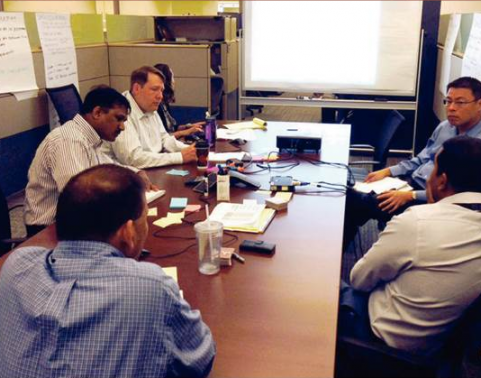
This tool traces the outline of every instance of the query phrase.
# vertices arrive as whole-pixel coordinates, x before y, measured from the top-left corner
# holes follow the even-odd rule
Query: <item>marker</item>
[[[245,263],[245,258],[244,258],[237,253],[236,252],[232,252],[232,256],[237,260],[242,263]]]

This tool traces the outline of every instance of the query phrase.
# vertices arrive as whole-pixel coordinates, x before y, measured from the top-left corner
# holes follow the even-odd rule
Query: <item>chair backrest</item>
[[[373,168],[374,171],[384,168],[386,165],[387,158],[392,141],[395,134],[398,129],[405,119],[398,111],[392,109],[387,115],[378,134],[378,136],[373,146],[374,148],[374,155],[372,159],[380,163],[374,165]]]
[[[77,113],[79,113],[81,109],[82,101],[79,92],[74,84],[70,84],[65,86],[53,88],[45,88],[57,112],[61,124],[73,119]]]
[[[7,239],[11,239],[11,227],[9,211],[8,206],[6,199],[2,190],[0,188],[0,240]],[[10,250],[10,247],[0,243],[0,255]]]
[[[211,115],[214,116],[222,115],[221,113],[222,111],[221,106],[222,102],[223,88],[224,81],[222,77],[218,76],[211,76]]]

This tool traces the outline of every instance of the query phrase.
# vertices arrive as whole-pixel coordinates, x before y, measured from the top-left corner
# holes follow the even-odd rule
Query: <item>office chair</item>
[[[349,164],[355,180],[363,182],[369,172],[365,167],[352,167],[355,165],[372,165],[372,171],[375,171],[384,168],[386,165],[388,153],[394,136],[398,129],[405,120],[405,119],[397,110],[392,110],[387,115],[378,133],[377,133],[372,145],[364,144],[354,144],[349,147],[354,148],[369,148],[373,149],[373,160],[352,162]],[[355,122],[352,127],[356,127]]]
[[[222,109],[222,98],[224,93],[223,89],[224,81],[222,77],[218,76],[211,76],[211,115],[218,118],[223,118]]]
[[[60,124],[64,124],[68,121],[73,119],[77,113],[79,113],[82,105],[82,101],[77,89],[74,84],[70,84],[65,86],[53,88],[45,88],[56,110],[60,120]]]
[[[442,349],[438,352],[430,356],[422,356],[390,347],[380,340],[367,341],[347,336],[338,336],[336,355],[336,378],[346,377],[433,377],[442,378],[462,376],[464,367],[469,360],[470,368],[480,369],[481,363],[481,347],[479,330],[481,332],[481,294],[466,310],[451,331]]]
[[[10,212],[15,209],[24,205],[18,205],[13,207],[9,209],[7,202],[2,190],[0,188],[0,256],[8,252],[16,246],[26,240],[26,238],[19,238],[11,239],[11,231]]]

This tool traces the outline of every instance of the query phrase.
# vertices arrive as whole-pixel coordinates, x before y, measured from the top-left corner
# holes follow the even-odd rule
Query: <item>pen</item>
[[[244,258],[237,253],[236,252],[232,252],[232,256],[237,260],[242,263],[245,263],[245,258]]]

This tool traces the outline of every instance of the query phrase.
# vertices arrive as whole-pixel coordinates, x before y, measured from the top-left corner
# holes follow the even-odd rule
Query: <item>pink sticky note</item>
[[[201,209],[201,205],[189,205],[185,207],[184,211],[187,213],[196,212],[200,210]]]

